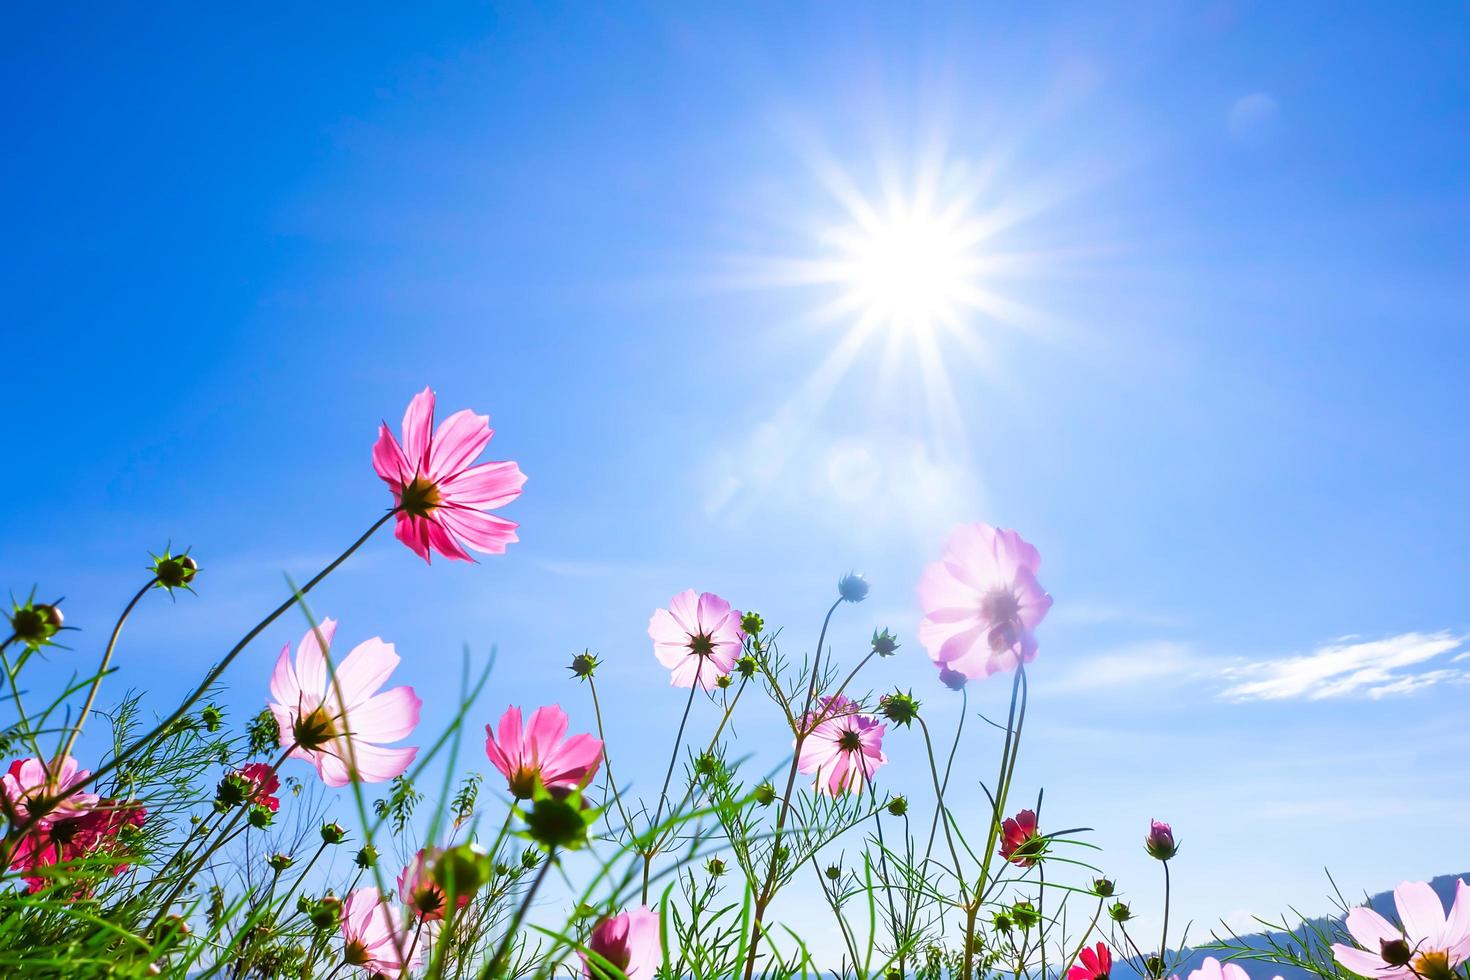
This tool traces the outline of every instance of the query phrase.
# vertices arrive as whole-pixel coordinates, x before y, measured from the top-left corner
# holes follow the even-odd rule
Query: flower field
[[[1159,931],[1141,932],[1081,814],[1059,813],[1015,791],[1033,673],[1046,671],[1043,643],[1049,610],[1040,552],[1019,533],[978,522],[953,529],[915,586],[923,618],[895,630],[875,628],[866,649],[842,650],[826,638],[836,618],[861,618],[870,584],[855,572],[840,577],[809,649],[750,608],[760,598],[684,589],[649,614],[642,671],[657,691],[643,710],[668,716],[661,785],[636,792],[618,774],[630,751],[606,740],[597,655],[568,655],[575,695],[481,717],[471,709],[489,674],[468,678],[462,703],[426,706],[413,687],[394,682],[401,655],[366,622],[340,623],[312,607],[311,591],[385,528],[438,575],[475,575],[473,553],[498,557],[517,541],[514,505],[527,479],[515,462],[482,460],[493,434],[486,416],[462,409],[438,421],[432,389],[411,398],[398,433],[383,425],[370,462],[390,492],[381,513],[363,515],[364,534],[238,638],[221,638],[219,657],[177,705],[113,689],[139,646],[124,628],[137,605],[192,590],[210,571],[188,551],[163,550],[115,622],[77,633],[62,603],[31,592],[12,606],[0,652],[5,672],[3,814],[0,967],[6,976],[717,978],[948,978],[1265,980],[1277,966],[1376,980],[1463,979],[1470,956],[1470,887],[1459,881],[1449,909],[1426,883],[1401,885],[1393,920],[1366,906],[1265,950],[1222,930],[1191,960],[1184,925],[1170,919],[1171,875],[1189,873],[1183,831],[1141,812],[1137,845],[1156,863]],[[868,691],[865,667],[902,656],[966,698],[971,685],[1003,685],[1009,692],[1007,716],[980,728],[934,731],[912,690]],[[781,918],[780,897],[797,882],[824,901],[840,940],[836,956],[821,955]],[[734,745],[734,728],[758,700],[775,707],[789,751],[768,770]],[[928,763],[923,798],[886,790],[885,739],[918,739]],[[269,676],[251,676],[237,660],[270,625],[299,620],[300,642],[283,647]],[[424,786],[432,763],[484,727],[484,766]],[[56,655],[96,660],[61,690],[32,688],[28,667]],[[215,703],[221,685],[258,692],[259,712],[235,719]],[[989,805],[976,812],[947,805],[947,789],[960,780],[981,782]],[[82,730],[108,729],[110,749],[77,758]],[[317,821],[323,795],[342,801],[351,821]],[[352,854],[347,875],[326,875],[324,853]],[[710,722],[713,738],[690,736],[691,716]],[[546,690],[567,682],[561,663],[545,677]]]

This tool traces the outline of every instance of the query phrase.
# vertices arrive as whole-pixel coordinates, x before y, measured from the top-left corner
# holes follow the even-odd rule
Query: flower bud
[[[282,853],[276,853],[269,858],[267,863],[272,869],[278,873],[282,872],[289,868],[293,862],[292,856]]]
[[[597,811],[582,808],[581,792],[575,791],[560,799],[552,796],[538,785],[536,797],[529,811],[524,813],[527,835],[548,850],[555,848],[578,850],[587,843],[589,826]]]
[[[594,676],[595,670],[598,665],[598,658],[587,650],[582,653],[574,656],[570,666],[571,671],[578,679],[585,679]]]
[[[51,643],[55,634],[63,628],[64,617],[56,604],[34,604],[29,598],[25,603],[15,606],[9,618],[10,627],[15,638],[33,650],[37,650]]]
[[[272,825],[275,815],[274,811],[265,806],[257,804],[251,806],[247,818],[250,825],[258,829],[265,829]]]
[[[541,858],[540,854],[535,848],[527,848],[523,853],[521,859],[521,865],[526,870],[533,870],[539,865]]]
[[[1162,977],[1164,972],[1165,964],[1161,956],[1155,954],[1146,957],[1144,963],[1146,972],[1148,976],[1157,977]]]
[[[776,792],[774,786],[768,782],[763,782],[754,789],[753,794],[754,798],[758,804],[763,807],[770,806],[776,798]]]
[[[1380,954],[1385,963],[1394,967],[1402,967],[1411,962],[1413,951],[1405,940],[1400,938],[1390,940],[1380,940]]]
[[[722,859],[715,857],[708,860],[706,864],[706,871],[713,877],[718,877],[724,875],[727,869],[726,864]]]
[[[743,613],[741,620],[741,629],[747,636],[756,637],[760,635],[764,629],[764,621],[760,614],[753,611]]]
[[[737,660],[735,667],[742,677],[742,678],[749,679],[754,676],[758,668],[758,664],[754,657],[750,656],[744,656]]]
[[[378,853],[375,847],[371,844],[367,844],[358,851],[355,857],[355,863],[359,868],[366,869],[372,868],[376,864],[378,857]]]
[[[907,803],[906,798],[900,795],[892,798],[887,805],[887,810],[891,816],[900,817],[905,815],[907,811]]]
[[[854,571],[850,572],[839,580],[838,587],[840,598],[844,601],[851,603],[857,603],[863,601],[869,593],[869,585],[861,574]]]
[[[186,553],[174,557],[167,549],[162,556],[154,556],[152,571],[158,587],[171,591],[176,588],[189,588],[199,569],[197,562]]]
[[[216,706],[212,704],[202,709],[200,714],[201,720],[209,732],[215,732],[221,727],[222,719],[222,711]]]
[[[321,837],[324,844],[333,845],[339,844],[345,839],[346,835],[345,829],[339,824],[335,822],[329,822],[322,825],[320,832]]]
[[[886,969],[885,974],[885,980],[904,980],[904,976],[902,970],[896,966],[891,966]]]
[[[1095,895],[1102,898],[1110,897],[1114,894],[1115,888],[1114,882],[1104,877],[1095,878],[1092,884],[1092,890]]]
[[[493,864],[486,849],[477,843],[469,842],[446,849],[438,857],[432,869],[432,876],[435,883],[449,893],[461,898],[472,895],[489,882],[493,874]]]
[[[1122,923],[1130,920],[1132,916],[1129,906],[1121,901],[1115,901],[1109,908],[1109,915],[1112,920]]]
[[[907,693],[896,691],[890,694],[883,694],[879,700],[879,710],[884,717],[896,724],[908,727],[918,716],[920,702],[914,699],[911,692]]]
[[[896,637],[886,628],[880,632],[875,630],[871,643],[873,652],[882,657],[889,657],[895,654],[899,646]]]
[[[825,870],[825,875],[829,880],[836,881],[841,877],[841,867],[836,864],[831,864]]]
[[[1149,833],[1145,839],[1145,846],[1148,854],[1158,860],[1167,861],[1174,857],[1178,849],[1170,825],[1153,819]]]
[[[1025,901],[1019,901],[1012,906],[1011,914],[1016,923],[1024,930],[1028,930],[1039,923],[1040,915],[1032,903]]]
[[[942,667],[939,676],[942,683],[951,690],[958,691],[964,688],[968,679],[965,674],[959,672],[947,667]]]
[[[1010,915],[1003,911],[1001,912],[996,912],[993,917],[993,925],[997,932],[1008,934],[1013,927],[1013,921]]]
[[[732,679],[729,673],[718,677],[716,681],[716,686],[721,689],[728,689],[732,684]]]

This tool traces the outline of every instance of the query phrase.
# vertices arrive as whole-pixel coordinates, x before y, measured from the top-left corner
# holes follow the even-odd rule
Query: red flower
[[[1111,952],[1104,943],[1099,942],[1094,949],[1083,948],[1080,953],[1080,964],[1073,965],[1067,972],[1066,980],[1108,980],[1112,963]]]
[[[249,802],[254,805],[264,806],[274,813],[279,809],[279,800],[274,794],[279,790],[280,782],[272,767],[263,763],[250,763],[241,768],[236,775],[242,778],[254,787],[249,797]]]
[[[10,869],[22,871],[30,892],[37,892],[46,887],[51,877],[39,871],[44,868],[70,865],[101,852],[120,861],[111,868],[110,874],[117,875],[127,868],[129,863],[117,854],[117,839],[125,827],[142,827],[147,815],[146,809],[137,803],[100,800],[93,809],[78,817],[48,822],[39,825],[18,842],[11,857]],[[76,898],[86,894],[86,888],[76,891]],[[86,872],[86,868],[75,868],[74,872]]]
[[[1034,811],[1028,809],[1018,812],[1015,816],[1002,821],[1002,838],[999,853],[1002,858],[1021,867],[1032,867],[1045,851],[1046,839],[1039,834],[1037,828],[1037,818]]]

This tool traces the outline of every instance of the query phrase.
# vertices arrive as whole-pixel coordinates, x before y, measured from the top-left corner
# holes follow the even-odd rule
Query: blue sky
[[[979,519],[1018,529],[1040,547],[1055,607],[1044,627],[1022,778],[1062,824],[1094,826],[1104,861],[1141,908],[1157,901],[1139,842],[1151,816],[1172,819],[1185,846],[1174,881],[1186,918],[1324,907],[1326,865],[1349,892],[1465,869],[1462,707],[1470,665],[1467,395],[1470,183],[1470,17],[1463,5],[1147,4],[1107,5],[741,5],[328,7],[279,12],[10,10],[0,41],[7,147],[0,155],[0,241],[12,477],[0,490],[0,570],[9,589],[66,594],[69,622],[84,628],[56,668],[90,663],[152,549],[189,544],[205,566],[198,597],[148,603],[128,629],[117,683],[149,688],[162,707],[280,595],[282,571],[304,579],[355,537],[388,501],[368,457],[376,425],[427,383],[445,408],[475,407],[498,429],[490,456],[517,459],[531,480],[508,514],[522,523],[522,543],[476,567],[424,565],[385,534],[315,596],[347,642],[382,634],[405,655],[401,674],[434,706],[453,698],[461,645],[502,654],[477,722],[513,703],[559,700],[586,727],[585,694],[563,679],[570,654],[589,645],[604,657],[615,759],[645,785],[655,778],[679,710],[644,634],[648,613],[684,587],[714,590],[788,628],[788,650],[808,650],[838,574],[863,568],[874,596],[843,614],[835,639],[849,658],[884,624],[909,642],[871,681],[912,687],[940,729],[959,714],[914,641],[916,578],[954,522]],[[931,343],[885,328],[857,345],[841,285],[803,281],[852,219],[850,201],[903,197],[920,185],[969,204],[986,301]],[[275,626],[232,671],[232,702],[251,711],[264,699],[267,664],[300,626]],[[919,790],[917,740],[890,734],[891,786]],[[753,716],[740,735],[775,761],[783,745]],[[971,703],[995,712],[1005,691],[976,688]]]

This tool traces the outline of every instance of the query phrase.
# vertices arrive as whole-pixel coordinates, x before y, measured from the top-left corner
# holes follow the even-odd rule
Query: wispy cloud
[[[1208,675],[1211,671],[1208,660],[1198,655],[1189,645],[1172,641],[1162,640],[1132,644],[1110,649],[1071,665],[1068,670],[1046,685],[1049,693],[1067,693],[1087,690],[1133,688],[1154,690],[1160,683],[1177,683]]]
[[[1347,697],[1365,697],[1373,699],[1412,692],[1441,683],[1470,681],[1470,672],[1457,668],[1438,666],[1426,670],[1423,665],[1461,649],[1467,638],[1442,630],[1435,633],[1407,633],[1369,642],[1349,636],[1303,655],[1249,663],[1224,669],[1222,676],[1231,684],[1220,693],[1222,698],[1235,701],[1300,699],[1317,700]]]

